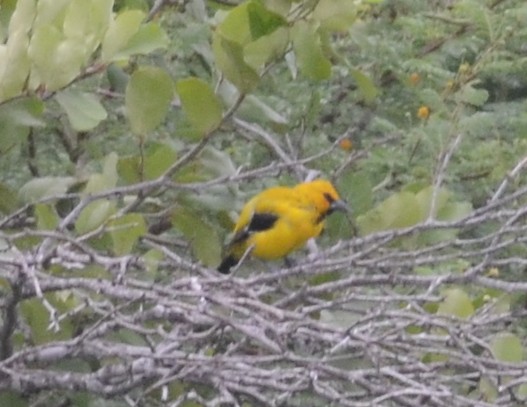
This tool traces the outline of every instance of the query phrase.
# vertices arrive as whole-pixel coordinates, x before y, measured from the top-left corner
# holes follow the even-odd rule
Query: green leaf
[[[103,166],[103,170],[101,174],[92,174],[89,178],[87,183],[83,191],[84,194],[88,194],[95,193],[107,190],[115,187],[117,183],[118,179],[117,165],[118,161],[118,157],[116,153],[111,153],[105,158]]]
[[[354,68],[350,69],[350,73],[354,79],[366,103],[372,103],[378,95],[378,90],[371,78],[367,75],[358,69]]]
[[[11,16],[9,23],[9,36],[13,35],[17,32],[29,32],[35,19],[37,9],[35,0],[17,0],[16,4],[16,8]],[[3,2],[0,10],[3,10],[5,1]]]
[[[41,118],[44,111],[44,104],[40,99],[31,97],[16,99],[0,106],[0,134],[3,134],[5,127],[3,126],[9,126],[30,127],[43,127],[47,124]]]
[[[435,197],[434,213],[433,217],[438,220],[455,221],[460,219],[472,212],[472,205],[468,202],[451,202],[452,198],[451,192],[444,188],[440,188]],[[456,237],[458,233],[458,229],[436,229],[426,231],[419,234],[418,243],[422,246],[432,244],[451,239]],[[421,212],[423,216],[423,220],[427,218],[430,211],[434,192],[434,186],[428,186],[423,188],[416,194],[416,198],[419,204]]]
[[[116,0],[115,9],[119,10],[132,9],[136,9],[141,10],[146,13],[148,13],[150,9],[151,5],[151,3],[147,0]]]
[[[157,23],[148,23],[141,26],[137,32],[130,39],[124,47],[113,56],[112,60],[125,60],[134,55],[144,55],[161,48],[166,48],[169,43],[169,39],[167,35]]]
[[[246,120],[253,122],[265,124],[271,124],[275,130],[283,128],[286,128],[289,123],[288,118],[274,109],[255,95],[252,94],[247,96],[244,100],[237,113],[237,116]]]
[[[29,400],[21,395],[13,391],[7,390],[2,390],[0,393],[0,406],[19,407],[26,407],[30,406]]]
[[[432,363],[444,363],[449,361],[450,357],[447,355],[440,353],[427,353],[423,356],[422,361],[425,363],[431,364]]]
[[[130,213],[111,220],[108,224],[108,228],[113,244],[113,251],[115,255],[120,256],[131,253],[138,240],[147,233],[147,225],[142,215],[135,213]]]
[[[446,202],[438,205],[436,212],[437,214],[436,219],[446,221],[454,221],[459,220],[466,216],[472,212],[472,205],[468,202]],[[422,246],[429,244],[434,244],[439,242],[454,239],[460,231],[456,229],[436,229],[423,232],[419,235],[418,243]]]
[[[18,30],[8,37],[7,45],[0,45],[0,102],[18,96],[25,88],[30,71],[30,61],[27,50],[29,43],[29,38],[28,33],[22,30]]]
[[[243,49],[244,61],[255,70],[261,69],[266,64],[276,59],[280,58],[284,55],[289,44],[289,28],[280,28],[270,34],[263,36],[254,41],[247,44]]]
[[[248,9],[250,2],[246,2],[237,6],[230,10],[222,22],[217,26],[216,34],[221,36],[221,38],[239,45],[244,45],[252,41],[251,29],[249,22]]]
[[[125,102],[126,113],[132,129],[136,134],[145,135],[161,124],[165,117],[173,97],[173,83],[171,78],[164,70],[153,67],[142,67],[133,73],[126,88]]]
[[[462,16],[462,18],[470,22],[474,29],[479,35],[483,35],[492,41],[493,35],[493,28],[494,24],[491,24],[491,18],[489,14],[489,7],[482,7],[482,4],[476,0],[465,0],[457,2],[456,3],[453,8],[454,16]]]
[[[474,314],[474,308],[472,302],[466,292],[460,288],[453,288],[445,291],[445,299],[440,303],[438,308],[437,313],[441,315],[445,315],[454,316],[459,318],[466,319]]]
[[[236,42],[223,38],[217,33],[214,33],[212,47],[217,66],[227,79],[243,94],[249,93],[258,85],[260,78],[256,71],[244,61],[244,56],[243,47]]]
[[[245,45],[263,36],[268,35],[275,31],[279,27],[287,25],[287,21],[282,16],[271,11],[264,7],[261,3],[254,1],[248,1],[230,10],[226,17],[217,27],[217,32],[225,39],[241,45]]]
[[[58,226],[60,219],[57,214],[54,206],[50,204],[36,204],[34,207],[34,213],[37,220],[37,230],[53,230]]]
[[[167,144],[158,143],[154,143],[149,146],[145,159],[144,166],[144,176],[147,180],[159,178],[176,160],[177,154],[171,146]]]
[[[494,357],[498,360],[505,362],[522,362],[524,359],[524,349],[520,338],[515,334],[507,332],[499,332],[491,340],[489,346]]]
[[[119,59],[115,57],[117,53],[126,47],[131,39],[139,30],[141,24],[145,17],[145,14],[139,10],[128,10],[119,14],[116,19],[111,21],[103,41],[102,44],[101,58],[103,62],[110,62]]]
[[[107,221],[116,211],[116,203],[113,201],[105,199],[101,199],[90,203],[82,210],[75,224],[75,229],[78,235],[82,235],[91,231],[97,228]]]
[[[463,87],[457,95],[457,99],[462,102],[470,104],[477,107],[484,105],[488,99],[489,95],[488,91],[484,89],[477,89],[472,86],[472,84],[468,84]]]
[[[73,128],[78,131],[85,131],[90,130],[97,126],[101,121],[107,119],[107,113],[106,111],[95,95],[77,91],[78,90],[69,89],[64,91],[57,93],[56,98],[59,103],[65,111]]]
[[[92,0],[89,2],[91,7],[90,12],[90,32],[91,34],[99,45],[101,43],[109,27],[111,20],[113,11],[114,1],[102,0]]]
[[[525,402],[526,399],[527,401],[527,384],[525,383],[524,383],[520,385],[515,392],[516,398]]]
[[[7,111],[0,106],[0,155],[7,153],[19,144],[25,142],[30,131],[30,128],[25,126],[21,126],[13,122],[13,118],[3,114]]]
[[[342,196],[348,203],[354,216],[357,216],[363,214],[373,206],[373,187],[367,173],[360,171],[353,170],[346,173],[338,179],[338,189]]]
[[[213,266],[219,264],[221,257],[221,249],[220,240],[214,228],[203,220],[203,216],[186,208],[178,207],[173,213],[171,220],[174,227],[182,233],[188,241],[191,247],[193,255],[207,266]]]
[[[225,152],[207,145],[203,150],[199,157],[199,161],[205,170],[208,177],[213,178],[230,176],[236,174],[236,168],[230,155]]]
[[[392,195],[375,208],[369,211],[363,215],[357,218],[357,222],[362,235],[383,230],[408,227],[414,225],[424,218],[414,193],[404,191]]]
[[[525,351],[520,338],[514,334],[506,332],[502,332],[497,334],[491,341],[490,346],[492,353],[496,359],[504,362],[515,363],[520,363],[524,361]],[[527,398],[527,386],[525,383],[518,385],[511,388],[517,400],[521,400],[525,401]],[[508,384],[515,379],[507,376],[503,379],[502,384]]]
[[[313,12],[313,19],[317,21],[320,24],[322,28],[332,31],[337,31],[344,32],[349,29],[357,17],[357,8],[354,3],[347,0],[319,0]]]
[[[0,213],[6,214],[10,213],[17,208],[18,201],[16,192],[3,183],[0,183]]]
[[[267,9],[282,16],[286,17],[290,11],[291,7],[292,0],[265,0],[264,2]]]
[[[0,154],[8,151],[17,145],[25,141],[29,133],[30,127],[42,127],[46,124],[41,119],[44,107],[43,102],[35,98],[20,98],[0,105]]]
[[[124,94],[127,85],[130,77],[124,70],[124,69],[117,64],[113,63],[108,66],[107,71],[107,77],[110,84],[110,89],[113,91]]]
[[[349,329],[349,327],[355,325],[360,319],[356,313],[349,311],[331,310],[324,310],[326,309],[320,311],[320,322],[325,323],[340,329]],[[350,365],[349,368],[351,370],[355,367]],[[338,366],[342,368],[342,364]],[[351,363],[355,363],[354,362],[350,360]]]
[[[497,291],[499,292],[490,293],[490,295],[496,296],[491,306],[491,313],[498,315],[501,315],[506,313],[511,312],[511,305],[512,295],[506,294],[501,293],[503,292]]]
[[[439,209],[437,216],[438,220],[452,221],[456,221],[461,219],[469,215],[473,210],[473,205],[469,202],[452,202]]]
[[[78,271],[78,276],[91,279],[100,279],[111,280],[114,276],[103,266],[93,263],[86,266]]]
[[[450,198],[450,192],[443,188],[438,189],[434,197],[434,186],[429,186],[422,189],[416,194],[416,198],[421,210],[423,217],[427,217],[432,207],[432,199],[435,198],[434,207],[434,212],[431,217],[435,218],[440,210],[444,208]]]
[[[60,329],[56,332],[50,329],[51,321],[49,312],[43,304],[41,299],[37,298],[31,298],[20,303],[19,305],[21,314],[26,325],[29,326],[33,343],[38,345],[56,340],[67,339],[71,337],[72,331],[72,325],[70,321],[64,320],[60,322]],[[49,300],[51,296],[45,296]]]
[[[247,11],[250,30],[252,40],[256,40],[264,36],[266,36],[272,33],[279,28],[287,25],[287,20],[280,15],[267,9],[259,2],[252,1],[247,4]]]
[[[29,84],[30,89],[36,89],[44,85],[50,91],[57,90],[69,84],[80,72],[81,68],[86,61],[86,53],[84,47],[79,43],[79,39],[66,39],[60,29],[52,25],[45,25],[34,29],[28,49],[28,53],[32,63],[32,67]]]
[[[93,40],[88,36],[91,32],[91,20],[90,22],[91,1],[77,0],[71,0],[69,3],[65,13],[62,28],[63,33],[66,38],[74,39],[81,46],[86,46],[84,53],[88,52],[87,47],[88,43],[83,41],[83,44],[80,40]]]
[[[337,271],[331,271],[333,272],[322,273],[314,276],[308,279],[308,284],[311,286],[315,286],[324,284],[330,282],[336,281],[340,279],[341,275],[341,273]]]
[[[229,212],[239,204],[239,200],[236,200],[231,190],[227,186],[221,185],[210,187],[209,191],[187,196],[183,202],[184,204],[194,208],[204,208],[205,211],[217,213],[218,211]],[[220,213],[218,217],[222,218],[221,222],[226,228],[230,228],[232,225],[232,220],[224,213]]]
[[[458,127],[463,130],[463,132],[471,136],[478,137],[483,134],[487,133],[489,128],[492,128],[495,124],[496,117],[494,113],[486,112],[476,112],[469,115],[464,115],[460,118]]]
[[[448,111],[448,110],[444,102],[443,96],[439,94],[436,90],[430,88],[426,88],[419,92],[419,96],[421,103],[429,108],[435,112],[444,112]]]
[[[138,183],[142,181],[144,177],[144,172],[141,167],[141,156],[135,156],[120,157],[118,163],[117,168],[119,176],[128,184]]]
[[[147,346],[149,342],[146,341],[144,335],[140,334],[134,330],[127,329],[123,328],[118,329],[120,330],[115,330],[108,335],[109,340],[119,342],[117,343],[129,344],[135,346]],[[113,407],[125,407],[123,406],[117,405]],[[106,407],[112,407],[111,406],[103,406]]]
[[[40,178],[35,178],[26,183],[19,191],[19,198],[26,203],[30,203],[49,197],[58,197],[66,193],[69,187],[73,185],[76,181],[76,178],[72,177],[42,177]]]
[[[329,79],[331,75],[331,63],[324,55],[321,47],[320,38],[315,28],[306,22],[301,21],[294,25],[292,32],[293,46],[297,60],[297,64],[300,70],[308,79],[319,80]]]
[[[153,143],[148,146],[142,161],[140,156],[131,156],[120,158],[117,167],[118,172],[120,177],[124,179],[128,184],[139,182],[150,179],[155,179],[162,175],[176,160],[178,154],[174,150],[171,145],[160,143]]]
[[[94,193],[105,191],[109,189],[114,187],[115,185],[112,179],[107,177],[103,174],[96,173],[89,176],[88,180],[85,187],[83,191],[85,194],[89,194]]]
[[[152,274],[156,274],[159,266],[161,262],[164,258],[163,252],[157,249],[151,249],[142,256],[148,273]]]
[[[207,134],[217,128],[221,122],[223,110],[221,102],[212,89],[207,83],[200,79],[196,78],[187,78],[176,82],[176,90],[180,98],[183,110],[191,123],[202,135]]]
[[[38,11],[36,17],[34,21],[33,28],[38,28],[45,25],[53,25],[60,29],[63,26],[64,18],[68,5],[71,3],[71,0],[40,0],[36,2]]]
[[[58,361],[54,364],[54,368],[58,371],[66,371],[78,373],[88,373],[92,372],[94,362],[93,360],[89,361],[85,359],[71,357],[73,358],[65,358]],[[72,403],[71,406],[80,407],[95,407],[89,404],[87,399],[85,403],[82,403],[80,395],[84,394],[80,392],[75,394],[76,398],[72,397],[71,398]],[[80,325],[79,330],[87,326],[87,321],[82,321],[78,324]]]
[[[65,37],[75,40],[79,47],[84,48],[85,63],[100,44],[109,26],[112,15],[112,9],[113,1],[103,0],[92,0],[88,1],[82,0],[72,0],[68,6],[64,18],[63,29]]]
[[[495,402],[495,401],[498,396],[498,391],[494,383],[487,377],[484,376],[480,379],[479,384],[479,392],[483,395],[484,401],[489,402]]]

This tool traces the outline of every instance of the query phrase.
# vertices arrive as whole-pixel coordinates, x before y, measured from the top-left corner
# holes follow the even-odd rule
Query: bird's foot
[[[287,268],[292,268],[292,267],[296,266],[296,261],[288,257],[284,257],[284,263]]]

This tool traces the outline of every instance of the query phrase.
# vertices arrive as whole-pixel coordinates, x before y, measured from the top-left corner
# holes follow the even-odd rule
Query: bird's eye
[[[329,193],[325,193],[323,194],[325,199],[326,199],[329,204],[333,203],[335,200]]]

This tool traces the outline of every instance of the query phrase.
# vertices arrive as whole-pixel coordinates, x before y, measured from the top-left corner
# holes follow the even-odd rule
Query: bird
[[[263,260],[273,260],[284,258],[292,252],[304,246],[309,239],[316,237],[323,231],[325,218],[335,211],[348,212],[348,207],[345,201],[341,199],[337,191],[331,182],[324,179],[318,179],[298,184],[292,187],[282,186],[277,186],[269,188],[252,197],[244,206],[234,227],[233,236],[226,249],[226,254],[217,269],[220,273],[229,274],[232,267],[236,266],[242,258],[249,254]]]

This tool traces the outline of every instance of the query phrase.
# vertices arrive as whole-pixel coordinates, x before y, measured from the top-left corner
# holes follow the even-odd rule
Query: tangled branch
[[[499,290],[503,295],[527,293],[527,284],[506,277],[524,269],[527,261],[515,254],[514,246],[525,244],[527,227],[525,223],[527,186],[507,193],[502,186],[490,202],[457,222],[430,221],[409,228],[388,231],[342,241],[313,257],[303,257],[296,265],[260,273],[261,264],[250,261],[250,276],[224,276],[191,261],[167,247],[146,238],[143,247],[163,251],[164,258],[157,267],[169,276],[162,282],[152,282],[144,278],[149,266],[141,256],[111,256],[73,238],[65,227],[52,231],[25,230],[14,234],[2,233],[2,238],[13,249],[18,238],[42,238],[38,251],[6,251],[0,259],[2,278],[10,284],[10,294],[2,300],[0,388],[29,393],[50,390],[81,390],[109,396],[122,396],[133,406],[176,381],[186,388],[170,405],[179,406],[191,398],[207,406],[242,405],[245,400],[264,406],[302,405],[307,396],[311,405],[369,406],[374,405],[423,406],[511,406],[521,401],[520,387],[527,383],[527,362],[515,363],[496,359],[489,345],[493,337],[527,316],[524,307],[500,308],[500,296],[490,297],[467,319],[430,311],[430,305],[442,302],[445,288],[454,285],[481,294],[488,289]],[[17,323],[17,305],[34,298],[45,307],[49,332],[73,323],[76,331],[69,339],[54,338],[22,347],[13,346],[13,335],[24,328]],[[436,230],[457,230],[457,238],[421,248],[406,249],[396,242]],[[62,312],[47,296],[51,293],[63,293],[75,299],[76,306]],[[492,403],[473,395],[483,380],[496,395]],[[76,362],[84,369],[73,370],[52,368],[64,361]],[[309,282],[328,273],[339,275],[317,285]],[[106,276],[91,277],[83,272],[97,266]],[[206,188],[216,181],[192,185],[187,188]],[[232,179],[243,179],[253,172],[235,174]],[[416,274],[418,268],[429,268],[432,273]],[[53,265],[61,265],[64,271],[53,273]],[[494,267],[500,275],[486,275]],[[256,172],[275,170],[275,165]]]

